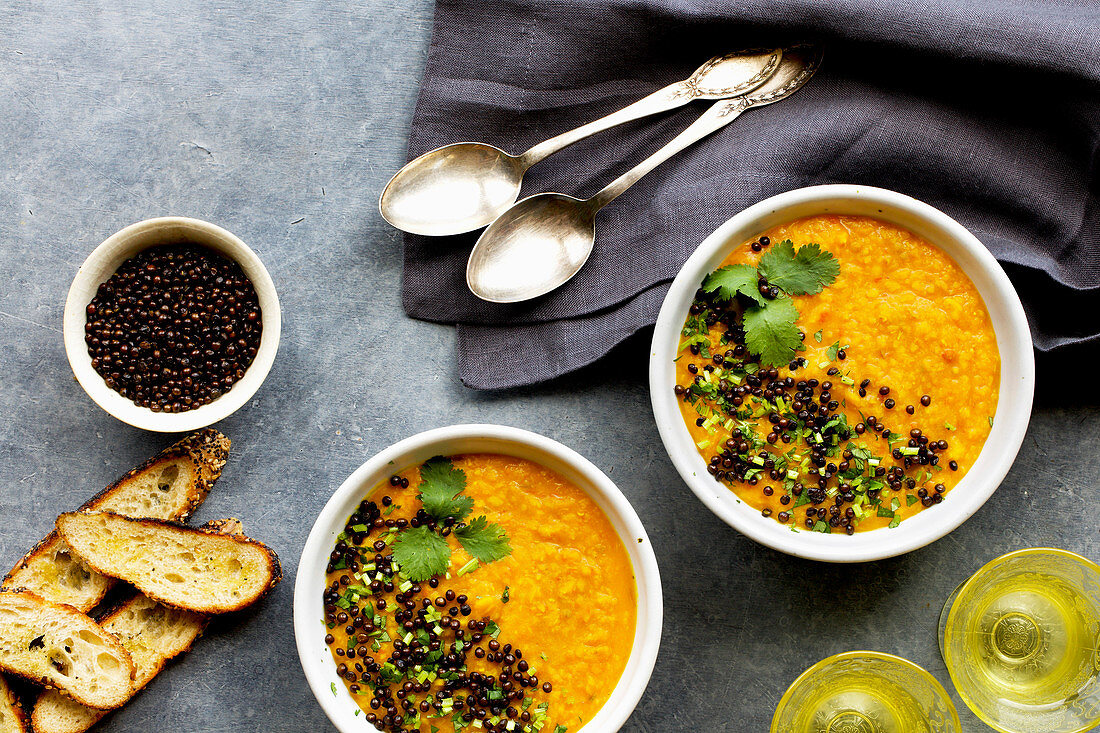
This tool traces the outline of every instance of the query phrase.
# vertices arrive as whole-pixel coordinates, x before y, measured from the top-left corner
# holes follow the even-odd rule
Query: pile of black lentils
[[[437,524],[421,510],[413,519],[385,519],[377,503],[365,500],[347,522],[343,536],[329,557],[328,576],[343,571],[323,592],[324,619],[329,628],[342,627],[349,640],[343,647],[330,632],[325,639],[337,658],[337,670],[353,695],[371,694],[366,720],[380,730],[396,733],[418,730],[421,718],[448,717],[458,731],[478,720],[483,730],[494,732],[542,730],[548,703],[534,703],[537,692],[552,693],[552,683],[539,681],[521,650],[498,640],[499,628],[491,619],[466,620],[473,613],[467,597],[448,589],[431,598],[440,583],[436,576],[424,583],[402,582],[387,543],[379,537],[392,528],[427,526],[434,529]],[[467,669],[469,655],[492,665],[498,670],[489,675]],[[384,658],[377,657],[385,643],[393,650]],[[383,507],[392,505],[389,496],[382,498]],[[393,485],[407,481],[394,476]],[[385,618],[390,610],[393,624]]]
[[[257,354],[262,332],[261,312],[255,289],[238,264],[209,249],[191,243],[150,247],[125,262],[99,289],[86,310],[85,338],[94,368],[110,388],[139,405],[157,412],[183,412],[211,402],[229,390],[243,375]]]

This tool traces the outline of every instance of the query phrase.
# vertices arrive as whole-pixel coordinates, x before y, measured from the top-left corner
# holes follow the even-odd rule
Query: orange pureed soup
[[[998,400],[1000,358],[988,312],[974,284],[945,252],[904,229],[869,217],[820,215],[784,223],[739,246],[701,286],[682,331],[676,374],[682,415],[711,474],[764,516],[798,529],[845,533],[898,526],[902,520],[942,502],[976,460],[990,432]]]
[[[365,729],[420,731],[575,731],[591,719],[611,695],[631,654],[636,624],[636,588],[631,560],[609,520],[585,492],[538,463],[504,455],[477,454],[435,459],[406,469],[374,489],[348,522],[330,559],[324,602],[329,646],[346,685],[363,712]]]

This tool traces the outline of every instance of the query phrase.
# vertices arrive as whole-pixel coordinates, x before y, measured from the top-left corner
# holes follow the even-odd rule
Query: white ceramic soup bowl
[[[80,268],[69,290],[63,314],[63,334],[68,361],[79,383],[95,403],[117,419],[139,428],[160,432],[184,432],[208,426],[232,414],[252,397],[266,378],[277,354],[281,329],[281,310],[276,290],[269,274],[257,255],[240,239],[223,228],[201,220],[183,217],[161,217],[141,221],[126,227],[105,240],[90,254]],[[257,354],[241,379],[234,383],[228,391],[211,402],[189,411],[176,413],[156,412],[138,405],[109,387],[93,367],[85,338],[86,309],[101,284],[110,278],[123,263],[141,251],[150,247],[181,243],[192,243],[204,246],[238,263],[256,291],[261,310],[262,334]]]
[[[1018,295],[995,258],[967,229],[938,209],[902,194],[873,187],[850,185],[824,185],[799,189],[771,197],[740,212],[707,237],[689,258],[673,282],[661,309],[653,336],[650,360],[651,399],[658,429],[667,452],[686,484],[713,513],[743,534],[771,548],[799,557],[831,562],[862,562],[896,556],[923,546],[949,533],[974,514],[995,491],[1011,466],[1023,440],[1030,417],[1034,388],[1034,358],[1030,333]],[[790,526],[762,516],[711,476],[684,423],[675,394],[675,364],[680,334],[694,295],[706,275],[718,267],[734,248],[779,224],[815,214],[846,214],[872,217],[903,227],[947,252],[975,284],[990,314],[1001,362],[999,399],[991,433],[977,460],[942,504],[904,520],[896,529],[883,528],[852,535],[791,530]]]
[[[343,733],[364,733],[372,730],[339,677],[333,657],[324,640],[326,633],[322,597],[326,584],[326,566],[337,539],[349,517],[373,488],[396,472],[441,454],[494,453],[527,459],[551,469],[587,493],[609,519],[620,538],[633,565],[637,596],[637,620],[632,651],[623,673],[609,699],[591,721],[573,733],[614,733],[623,725],[637,705],[651,676],[660,644],[663,612],[663,599],[658,567],[651,543],[635,511],[615,484],[598,468],[576,452],[555,441],[532,432],[505,426],[472,424],[440,428],[414,435],[380,452],[357,469],[332,495],[312,527],[299,563],[294,590],[294,630],[299,657],[312,692],[333,724]]]

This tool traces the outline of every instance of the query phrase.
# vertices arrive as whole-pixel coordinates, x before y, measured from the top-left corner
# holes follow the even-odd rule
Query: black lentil
[[[93,367],[109,387],[138,405],[159,412],[183,412],[208,404],[229,390],[245,373],[257,354],[262,333],[262,317],[255,289],[238,264],[209,249],[191,243],[149,247],[123,263],[99,289],[86,310],[85,340]]]

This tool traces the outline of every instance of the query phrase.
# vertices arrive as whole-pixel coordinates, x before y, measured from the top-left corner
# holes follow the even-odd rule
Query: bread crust
[[[21,704],[1,674],[0,677],[0,725],[0,733],[28,733],[27,718]]]
[[[262,551],[267,563],[268,580],[262,590],[255,595],[243,598],[239,604],[233,605],[185,606],[163,596],[137,576],[121,578],[152,599],[166,606],[201,613],[213,614],[239,611],[258,601],[269,593],[282,579],[281,563],[276,552],[263,543],[239,533],[228,534],[212,529],[199,529],[176,521],[152,519],[137,519],[109,512],[85,511],[61,514],[57,520],[57,527],[62,539],[66,537],[69,518],[91,515],[101,515],[130,526],[158,529],[167,529],[207,537],[217,537],[225,542],[254,547]],[[82,562],[95,571],[104,575],[112,576],[112,571],[104,565],[105,557],[90,557],[78,550],[70,540],[69,545]]]
[[[132,658],[119,641],[85,614],[70,606],[49,601],[28,590],[16,589],[0,589],[0,605],[6,597],[16,596],[40,607],[41,611],[69,617],[74,626],[97,633],[106,646],[110,647],[120,661],[128,668],[129,692],[117,700],[117,704],[97,704],[103,701],[90,700],[79,692],[53,684],[50,678],[45,675],[36,675],[25,669],[14,666],[4,654],[0,653],[0,669],[10,674],[24,678],[47,689],[54,689],[88,707],[104,710],[116,708],[125,703],[133,693],[133,681],[136,671]]]
[[[154,468],[157,464],[181,458],[188,459],[198,478],[189,492],[187,509],[175,519],[185,522],[205,500],[228,460],[231,440],[214,428],[204,428],[188,435],[128,472],[85,502],[78,510],[94,510],[100,508],[122,484],[132,477]]]
[[[195,480],[190,483],[183,510],[175,518],[184,521],[203,503],[228,459],[230,440],[214,428],[206,428],[190,434],[128,472],[85,502],[79,510],[95,510],[101,507],[124,488],[128,481],[141,474],[155,470],[161,465],[185,458],[193,468]],[[67,550],[55,529],[33,547],[0,582],[0,588],[13,588],[27,585],[27,581],[19,578],[19,574],[30,567],[33,562]],[[108,587],[89,597],[72,603],[76,609],[87,612],[105,597]]]

